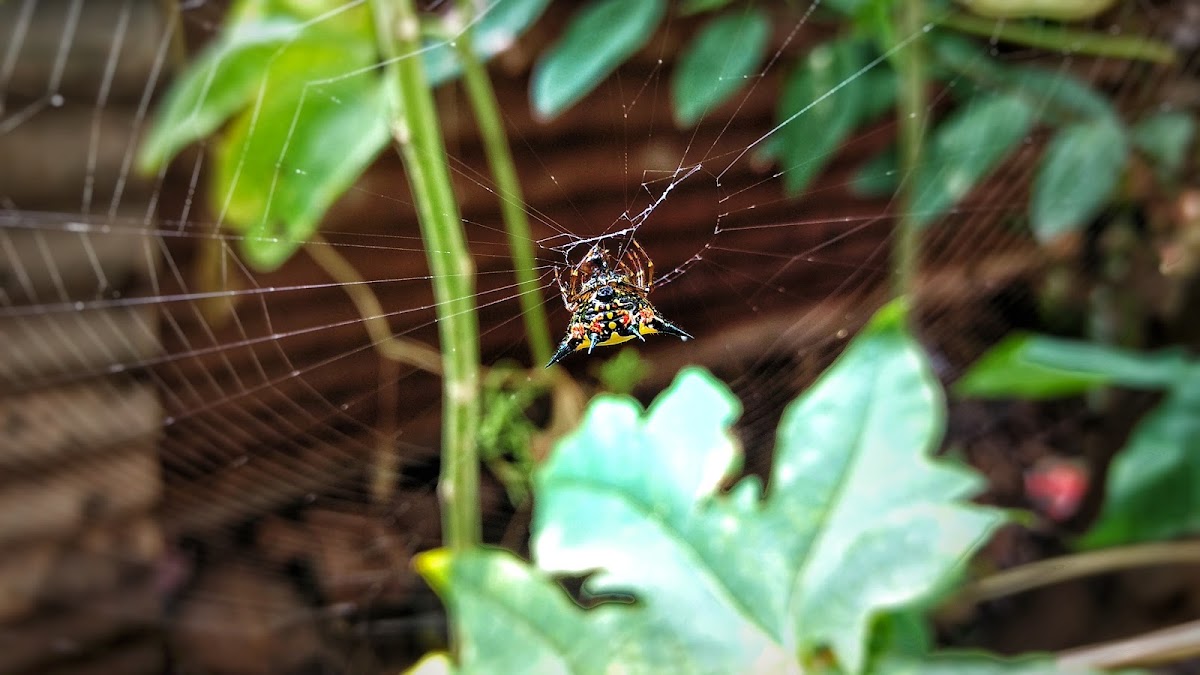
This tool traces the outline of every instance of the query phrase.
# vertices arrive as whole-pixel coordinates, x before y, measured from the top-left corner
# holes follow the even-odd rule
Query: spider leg
[[[565,304],[568,294],[562,279],[562,273],[564,268],[558,266],[555,270],[555,280],[559,289],[561,297]]]
[[[559,287],[561,297],[566,308],[570,311],[574,311],[574,306],[578,298],[578,277],[579,271],[577,267],[570,270],[570,278],[568,282],[564,284],[563,279],[563,272],[567,269],[564,267],[560,267],[556,269],[555,275],[556,281]]]
[[[631,240],[629,251],[634,254],[638,260],[640,269],[637,275],[638,279],[638,284],[644,291],[648,292],[653,284],[654,272],[654,264],[648,254],[640,244],[635,240]]]

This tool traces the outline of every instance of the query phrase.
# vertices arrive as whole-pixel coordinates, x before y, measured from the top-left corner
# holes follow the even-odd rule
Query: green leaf
[[[1124,130],[1116,120],[1101,119],[1066,126],[1055,137],[1048,147],[1034,183],[1030,204],[1031,227],[1039,241],[1048,242],[1064,234],[1082,229],[1098,214],[1108,200],[1125,168],[1128,151]]]
[[[544,12],[550,0],[494,0],[488,3],[470,27],[472,48],[482,61],[486,61],[509,48]],[[451,43],[455,36],[450,34],[445,40],[427,41],[427,47],[422,54],[426,75],[430,86],[435,86],[456,78],[462,71],[457,49]]]
[[[559,42],[539,58],[535,66],[531,91],[534,108],[542,118],[552,118],[593,90],[601,81],[647,42],[665,12],[663,0],[598,0],[585,8],[572,19]]]
[[[1153,162],[1155,170],[1160,179],[1166,181],[1172,180],[1182,169],[1195,135],[1195,119],[1191,114],[1180,111],[1166,111],[1157,113],[1143,119],[1133,128],[1131,136],[1133,144]]]
[[[224,226],[244,232],[241,249],[248,262],[261,269],[270,269],[280,264],[313,233],[328,206],[340,196],[386,143],[387,132],[378,73],[367,72],[375,58],[374,37],[366,5],[347,8],[327,1],[243,0],[231,9],[231,27],[173,85],[139,154],[139,168],[148,172],[162,165],[187,144],[213,133],[232,117],[227,133],[216,143],[211,198]]]
[[[272,18],[287,17],[301,22],[323,35],[370,42],[375,39],[374,26],[367,3],[347,3],[343,0],[237,0],[226,18],[226,26],[236,26]]]
[[[1078,395],[1102,386],[1117,385],[1131,388],[1156,390],[1176,386],[1188,362],[1182,352],[1170,351],[1148,354],[1092,343],[1033,334],[1015,334],[1006,338],[980,358],[955,385],[955,393],[977,397],[1012,397],[1040,399]]]
[[[639,608],[617,604],[606,604],[585,611],[573,602],[554,581],[503,549],[480,549],[458,554],[442,549],[420,554],[416,560],[417,569],[448,605],[459,643],[459,670],[474,674],[543,673],[602,674],[614,672],[634,673],[705,672],[693,656],[686,653],[668,632],[645,622],[646,613]]]
[[[788,78],[776,115],[779,127],[768,151],[778,157],[782,166],[785,188],[789,194],[796,194],[804,190],[826,165],[853,129],[866,119],[873,97],[895,97],[894,87],[880,86],[880,75],[867,79],[866,74],[885,68],[878,66],[862,74],[857,74],[872,60],[868,43],[858,38],[842,38],[818,46],[811,50]]]
[[[896,72],[891,66],[889,62],[883,62],[867,70],[860,75],[861,85],[865,95],[858,109],[859,113],[856,126],[873,123],[893,109],[896,103],[896,96],[899,84]],[[868,56],[873,56],[875,52],[868,49]]]
[[[896,73],[886,62],[882,62],[864,71],[860,68],[853,72],[860,73],[853,84],[847,82],[846,87],[853,87],[844,103],[854,103],[847,107],[845,121],[851,131],[856,127],[875,121],[894,106],[897,87]],[[786,88],[776,112],[778,123],[782,124],[822,94],[801,79],[806,77],[803,65],[792,73],[785,87],[795,87],[789,92]],[[786,160],[785,145],[790,141],[804,142],[803,133],[797,130],[794,138],[788,138],[788,132],[775,133],[763,145],[760,154],[764,160]],[[867,42],[860,42],[860,47],[865,51],[861,66],[865,67],[876,54]],[[794,177],[790,180],[798,180],[802,177]],[[814,170],[819,172],[821,165]],[[849,135],[849,130],[842,137]]]
[[[617,672],[635,674],[723,672],[718,665],[699,660],[659,625],[647,622],[650,613],[637,606],[604,604],[586,611],[573,603],[552,580],[505,550],[485,548],[454,554],[445,548],[417,555],[416,568],[444,600],[453,619],[460,648],[460,662],[456,665],[443,653],[429,654],[405,673],[409,675],[540,673],[601,674]],[[872,662],[871,672],[904,675],[1050,675],[1065,672],[1047,657],[1000,658],[976,652],[925,653],[922,645],[916,643],[888,652]],[[763,669],[771,664],[757,662],[738,672],[777,672]],[[914,624],[903,631],[924,633],[927,629]],[[1069,671],[1081,675],[1092,671],[1080,669]],[[790,670],[780,672],[801,672],[795,664]]]
[[[875,622],[870,650],[873,655],[887,655],[891,657],[919,657],[929,653],[934,643],[932,628],[919,608],[906,609],[885,613],[878,617]]]
[[[1097,548],[1146,541],[1167,539],[1200,531],[1200,446],[1200,368],[1192,366],[1162,403],[1139,422],[1126,446],[1115,458],[1109,470],[1104,503],[1097,521],[1078,543],[1083,548]]]
[[[295,45],[301,34],[302,24],[294,19],[280,17],[263,21],[237,25],[201,54],[171,86],[139,151],[138,166],[142,172],[153,172],[168,161],[186,145],[209,135],[245,104],[262,85],[273,58],[279,56],[286,45]]]
[[[1034,124],[1034,111],[1022,98],[1005,95],[984,95],[957,109],[934,130],[916,178],[914,207],[916,221],[922,225],[928,224],[942,215],[965,196],[1022,142]]]
[[[768,20],[764,12],[749,10],[744,13],[721,16],[708,23],[685,48],[672,79],[673,104],[677,123],[682,127],[691,127],[709,110],[721,104],[736,92],[756,70],[764,57],[770,30]]]
[[[1001,70],[1001,85],[1023,94],[1027,100],[1041,109],[1041,114],[1060,123],[1093,120],[1106,120],[1117,123],[1119,118],[1110,101],[1084,82],[1063,71],[1051,71],[1035,68],[1017,68]]]
[[[457,672],[457,671],[449,655],[444,652],[431,652],[423,657],[415,664],[406,670],[403,675],[450,675]]]
[[[632,348],[623,348],[616,356],[602,362],[596,367],[592,371],[607,392],[621,394],[630,394],[639,383],[646,379],[653,369],[652,364],[647,360],[641,357],[639,350]]]
[[[329,38],[288,51],[272,63],[257,101],[236,119],[218,147],[214,175],[214,210],[224,214],[225,224],[245,232],[241,251],[249,262],[260,269],[271,269],[282,263],[313,234],[326,210],[355,180],[386,144],[389,136],[384,84],[377,71],[353,72],[370,64],[375,56],[371,45]]]
[[[900,186],[898,149],[893,145],[873,157],[856,172],[851,184],[851,188],[855,194],[864,197],[879,197],[893,194]]]
[[[681,15],[686,16],[717,10],[729,4],[731,0],[682,0],[679,9]]]
[[[917,344],[903,329],[903,310],[894,305],[882,311],[824,376],[786,411],[780,429],[770,488],[764,500],[760,481],[750,476],[722,493],[740,458],[729,428],[740,407],[726,388],[702,370],[686,370],[643,416],[634,400],[601,396],[590,408],[580,429],[563,440],[535,477],[534,551],[538,566],[552,573],[591,574],[584,588],[592,594],[633,593],[648,625],[674,636],[684,652],[711,672],[763,672],[814,659],[823,646],[830,646],[845,669],[858,673],[866,664],[866,638],[873,616],[928,598],[956,574],[962,562],[1001,519],[998,513],[962,502],[979,488],[979,478],[961,467],[929,457],[944,429],[942,394]]]
[[[994,90],[1024,99],[1037,113],[1038,118],[1058,124],[1065,124],[1102,118],[1116,121],[1118,116],[1108,99],[1095,91],[1086,83],[1063,71],[1054,71],[1031,67],[1014,67],[987,52],[978,42],[967,39],[958,34],[937,30],[930,36],[929,45],[941,72],[940,76],[954,82],[962,72],[983,89]]]
[[[827,0],[824,5],[838,12],[850,17],[855,17],[875,0]]]

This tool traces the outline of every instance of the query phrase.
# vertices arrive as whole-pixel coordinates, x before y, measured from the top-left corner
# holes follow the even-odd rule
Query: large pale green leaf
[[[573,602],[553,580],[504,550],[482,549],[457,555],[443,549],[422,554],[417,559],[418,570],[440,595],[453,616],[459,647],[459,670],[470,674],[561,673],[602,675],[613,672],[638,673],[696,673],[704,671],[663,628],[645,624],[645,611],[623,604],[608,604],[585,611]],[[611,670],[618,663],[620,671]]]
[[[539,567],[553,573],[581,574],[596,570],[584,587],[593,594],[633,593],[648,624],[675,636],[683,651],[714,672],[766,671],[813,658],[821,647],[830,646],[846,670],[859,672],[866,663],[866,636],[874,615],[926,598],[947,581],[999,520],[998,514],[962,503],[980,483],[971,472],[929,457],[943,430],[941,393],[918,346],[902,328],[902,311],[895,305],[882,312],[821,380],[788,409],[781,424],[769,491],[764,499],[759,481],[745,478],[723,495],[720,490],[739,464],[736,444],[728,432],[739,407],[727,390],[703,371],[687,370],[644,416],[633,400],[605,396],[592,405],[580,430],[564,440],[536,476],[533,550]]]
[[[1087,226],[1108,200],[1125,168],[1128,152],[1125,130],[1116,120],[1099,118],[1088,122],[1073,124],[1062,129],[1048,146],[1034,182],[1030,205],[1031,226],[1038,240],[1045,242]]]
[[[1135,542],[1165,539],[1200,531],[1200,367],[1194,365],[1187,369],[1181,369],[1181,383],[1169,393],[1164,401],[1139,422],[1126,446],[1117,456],[1110,467],[1103,506],[1097,521],[1079,543],[1082,547],[1105,547]]]
[[[852,130],[867,119],[872,110],[880,107],[877,102],[895,100],[894,81],[887,76],[887,68],[881,64],[862,72],[871,61],[872,53],[868,43],[858,38],[842,38],[819,45],[810,51],[788,78],[776,114],[779,127],[767,151],[778,158],[782,167],[785,189],[792,194],[802,192],[828,163]]]
[[[796,662],[777,669],[762,661],[747,662],[735,670],[723,670],[720,664],[703,661],[681,644],[666,626],[648,621],[652,614],[639,606],[608,603],[586,610],[573,603],[553,580],[505,550],[479,549],[459,554],[442,549],[417,555],[416,568],[444,600],[452,619],[460,650],[457,664],[443,653],[430,654],[405,673],[411,675],[540,673],[570,675],[622,673],[636,675],[748,672],[803,672]],[[883,654],[872,660],[870,672],[903,675],[943,674],[948,675],[1034,675],[1073,672],[1059,669],[1047,658],[1002,659],[979,653],[927,654],[924,637],[911,644],[898,644],[895,635]],[[817,666],[812,671],[835,675],[840,669]],[[738,636],[719,636],[727,641]],[[923,626],[913,625],[916,630],[924,632]]]
[[[482,8],[470,27],[472,49],[484,62],[507,49],[542,15],[550,0],[489,0]],[[421,55],[429,84],[435,86],[455,78],[461,73],[461,67],[458,52],[451,43],[456,35],[447,35],[445,40],[427,41],[427,47]]]
[[[917,174],[914,205],[917,223],[927,224],[938,218],[965,196],[1022,142],[1033,126],[1035,119],[1034,110],[1021,97],[1005,95],[986,95],[977,97],[955,111],[934,130]]]
[[[149,133],[139,149],[138,164],[141,170],[147,172],[156,170],[186,145],[209,135],[245,104],[262,85],[273,59],[282,55],[288,45],[300,49],[301,22],[287,17],[277,17],[257,22],[236,25],[196,59],[171,86],[155,117]]]
[[[1183,167],[1195,136],[1195,119],[1190,113],[1179,111],[1164,111],[1149,116],[1139,122],[1132,131],[1132,141],[1136,147],[1153,161],[1155,170],[1160,179],[1167,180],[1173,179]]]
[[[757,69],[765,53],[770,27],[766,14],[760,11],[749,10],[715,18],[696,35],[685,49],[672,78],[673,104],[677,123],[683,127],[693,126],[706,112],[723,102],[736,92]]]
[[[212,194],[214,210],[224,216],[224,225],[243,231],[242,254],[260,270],[278,266],[312,235],[328,207],[345,191],[385,145],[389,136],[383,82],[379,72],[365,68],[374,59],[373,47],[352,41],[328,39],[289,51],[273,61],[256,101],[237,117],[218,146]]]
[[[1132,388],[1156,390],[1170,388],[1178,383],[1187,363],[1185,356],[1177,351],[1142,353],[1093,343],[1034,334],[1018,333],[1006,338],[980,358],[955,385],[956,394],[979,397],[1017,397],[1031,399],[1056,398],[1081,394],[1101,386],[1116,385]]]
[[[596,0],[573,17],[558,43],[540,57],[535,66],[531,88],[533,106],[539,115],[546,118],[554,117],[595,88],[601,81],[648,41],[665,11],[664,0]]]

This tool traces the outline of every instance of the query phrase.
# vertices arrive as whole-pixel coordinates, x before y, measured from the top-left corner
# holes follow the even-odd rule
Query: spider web
[[[0,500],[13,516],[0,516],[0,542],[16,556],[64,545],[104,570],[70,596],[63,578],[29,562],[49,580],[34,602],[0,607],[0,618],[37,644],[17,666],[33,669],[56,659],[130,658],[130,672],[158,672],[167,665],[143,648],[167,639],[171,664],[203,670],[259,661],[285,671],[310,663],[332,672],[377,672],[402,665],[443,639],[438,602],[408,570],[411,553],[437,545],[440,526],[435,493],[441,393],[437,373],[413,364],[437,346],[436,308],[415,215],[399,159],[387,151],[324,218],[320,241],[272,273],[255,272],[236,255],[240,236],[226,227],[222,200],[207,193],[212,141],[188,149],[154,177],[134,172],[137,145],[172,74],[219,33],[228,4],[214,0],[153,4],[128,0],[16,0],[0,6],[0,306],[0,384],[10,421],[0,457]],[[782,122],[773,115],[779,92],[799,56],[830,37],[833,25],[816,2],[779,11],[767,58],[738,94],[688,131],[672,124],[667,103],[673,56],[704,21],[671,13],[647,46],[584,101],[550,124],[535,121],[527,103],[530,61],[558,34],[575,7],[555,2],[531,33],[491,65],[534,228],[539,289],[556,342],[567,322],[553,274],[597,241],[637,239],[657,265],[654,304],[698,339],[686,343],[654,337],[637,351],[649,370],[636,392],[647,399],[687,363],[705,364],[733,386],[747,408],[739,427],[751,471],[764,470],[780,409],[817,375],[888,293],[889,257],[899,205],[892,197],[864,199],[850,191],[856,169],[896,138],[891,115],[840,144],[829,167],[798,196],[784,196],[780,179],[801,167],[777,166],[762,154],[784,126],[921,38],[913,34]],[[1022,151],[925,236],[921,332],[947,380],[1003,332],[1032,321],[1038,249],[1015,222],[1024,215],[1041,135],[1034,133]],[[457,191],[474,260],[484,365],[530,364],[514,273],[493,185],[463,95],[451,85],[437,93]],[[1193,64],[1151,77],[1125,62],[1004,47],[992,41],[1005,59],[1074,74],[1130,107],[1144,106],[1168,84],[1191,82]],[[486,540],[519,547],[529,514],[511,505],[500,482],[488,476],[482,494]],[[114,629],[67,635],[61,648],[63,607],[105,619]],[[1134,2],[1128,14],[1150,34],[1175,21],[1164,5]],[[589,388],[614,348],[572,357],[564,365]],[[368,328],[379,323],[417,355],[402,363],[379,358],[382,340]],[[332,278],[321,251],[344,258],[355,278]],[[929,110],[935,117],[950,105],[949,88],[930,91]],[[371,291],[380,304],[361,312],[350,296]],[[383,499],[377,489],[380,474],[395,477]],[[257,643],[244,637],[258,631],[278,638]],[[320,81],[305,96],[326,96]],[[356,0],[316,20],[362,4]]]

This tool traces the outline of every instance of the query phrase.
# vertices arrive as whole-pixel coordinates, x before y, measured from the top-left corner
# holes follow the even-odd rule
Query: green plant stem
[[[389,80],[392,134],[402,157],[416,206],[419,224],[432,276],[443,367],[442,466],[438,489],[442,507],[444,544],[459,553],[480,542],[480,514],[478,506],[479,468],[476,443],[479,420],[479,324],[474,303],[474,270],[450,180],[450,173],[436,109],[419,57],[420,25],[411,0],[370,0],[379,45]]]
[[[900,212],[893,255],[893,289],[896,296],[911,295],[915,290],[914,285],[920,262],[919,241],[919,224],[915,213],[916,197],[916,174],[920,164],[921,148],[926,116],[926,64],[923,39],[917,38],[895,54],[894,63],[899,74],[899,92],[897,106],[901,168],[903,178]],[[897,3],[896,28],[894,32],[897,40],[907,40],[924,31],[925,15],[924,0],[908,0]]]
[[[1200,541],[1155,543],[1087,552],[1047,559],[1012,568],[969,584],[955,598],[955,603],[964,602],[977,603],[1081,577],[1122,570],[1161,565],[1200,564]]]
[[[436,350],[418,342],[394,336],[378,297],[352,264],[342,256],[319,234],[314,234],[305,245],[305,251],[330,278],[336,281],[353,303],[372,342],[372,346],[383,358],[399,363],[407,364],[436,375],[444,373],[441,354]]]
[[[481,136],[500,202],[501,212],[515,269],[524,323],[534,365],[540,365],[549,361],[552,355],[549,328],[537,275],[531,228],[523,208],[524,201],[496,96],[485,68],[472,48],[471,31],[467,29],[453,41],[463,68],[463,81]],[[471,0],[460,0],[458,4],[463,25],[470,25],[473,9]]]
[[[1200,620],[1154,631],[1130,638],[1072,649],[1059,655],[1056,662],[1062,669],[1072,671],[1082,669],[1109,669],[1133,667],[1149,667],[1184,661],[1200,656]]]
[[[1145,61],[1168,65],[1176,60],[1176,53],[1168,44],[1136,36],[1117,36],[1066,28],[1052,24],[1033,24],[1018,20],[1002,20],[983,18],[967,14],[951,12],[938,18],[939,25],[965,33],[992,38],[1006,42],[1050,50],[1065,51],[1079,54]]]
[[[385,512],[389,509],[398,485],[400,460],[397,450],[400,374],[400,362],[385,358],[380,360],[378,376],[377,403],[378,407],[375,426],[375,456],[372,463],[370,489],[373,502],[380,511]]]

